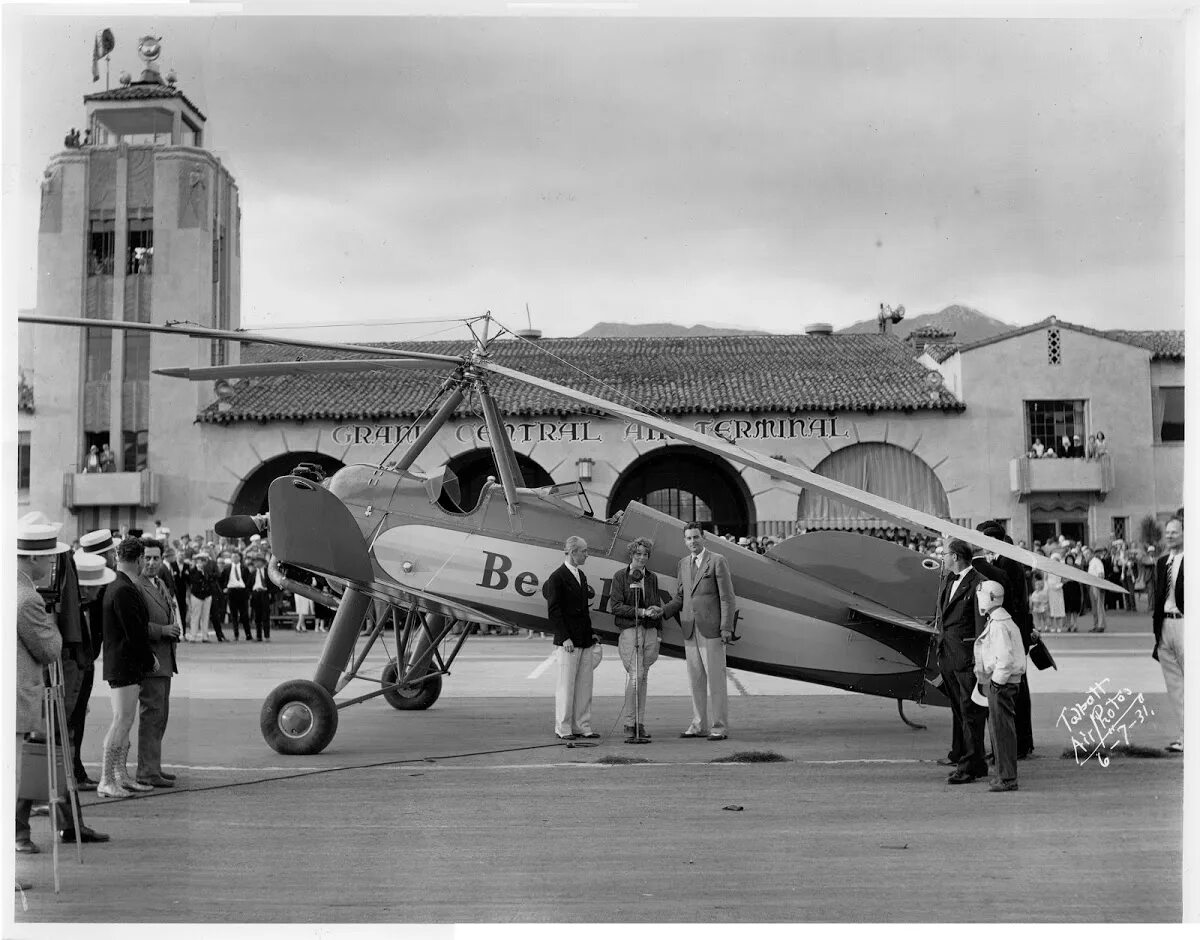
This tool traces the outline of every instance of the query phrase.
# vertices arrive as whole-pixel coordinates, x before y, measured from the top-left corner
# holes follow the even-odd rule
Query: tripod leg
[[[73,770],[74,759],[67,720],[64,696],[60,685],[57,697],[58,720],[60,733],[63,743],[63,764],[75,839],[78,863],[82,864],[82,824],[77,785]]]

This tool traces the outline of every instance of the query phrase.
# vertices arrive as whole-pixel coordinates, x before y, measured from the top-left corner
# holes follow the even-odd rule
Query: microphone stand
[[[643,719],[640,708],[640,683],[642,667],[645,630],[641,623],[641,618],[639,613],[640,607],[634,604],[635,613],[634,670],[633,680],[634,728],[633,734],[625,739],[626,744],[646,744],[651,743],[650,739],[642,735],[643,727]],[[638,581],[632,581],[632,573],[630,587],[637,590],[644,604],[643,586],[641,578],[645,577],[640,572],[635,572],[639,577]]]

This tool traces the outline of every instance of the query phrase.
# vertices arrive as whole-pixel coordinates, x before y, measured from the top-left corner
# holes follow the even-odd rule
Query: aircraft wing
[[[424,611],[457,620],[491,626],[514,627],[512,623],[464,604],[453,598],[391,583],[387,583],[376,580],[364,586],[357,586],[368,594],[379,599],[405,607],[415,607]]]
[[[924,529],[929,532],[959,539],[1037,570],[1108,591],[1128,593],[1118,586],[1073,567],[1000,540],[821,475],[789,464],[664,419],[533,376],[488,362],[477,363],[489,372],[555,393],[601,412],[617,416],[723,456],[738,464],[754,468],[804,487],[810,487],[844,503],[891,520],[904,527]]]

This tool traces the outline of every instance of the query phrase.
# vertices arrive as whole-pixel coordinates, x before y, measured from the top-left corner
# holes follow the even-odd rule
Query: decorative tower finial
[[[138,55],[146,65],[140,79],[141,82],[163,84],[156,62],[161,54],[161,38],[147,35],[139,38]]]

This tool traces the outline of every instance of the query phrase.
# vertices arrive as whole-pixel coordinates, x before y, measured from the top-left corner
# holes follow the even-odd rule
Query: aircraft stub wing
[[[809,487],[843,503],[890,520],[903,527],[922,529],[930,533],[955,538],[1037,570],[1108,591],[1127,593],[1117,585],[1073,567],[922,511],[914,509],[816,473],[767,456],[653,415],[490,362],[480,362],[478,367],[499,375],[552,392],[601,412],[619,417],[720,455],[740,465],[751,467],[803,487]]]

